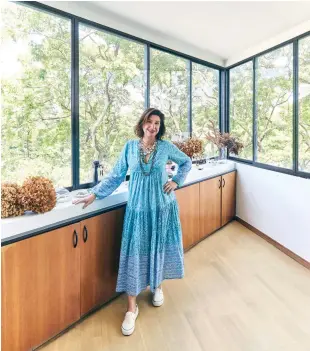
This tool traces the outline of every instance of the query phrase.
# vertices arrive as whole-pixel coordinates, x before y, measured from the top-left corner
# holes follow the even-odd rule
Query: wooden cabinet
[[[25,351],[37,346],[65,329],[91,310],[104,303],[116,295],[115,291],[118,268],[124,213],[123,207],[62,228],[2,247],[2,350],[7,351]],[[184,249],[188,249],[202,239],[231,220],[235,213],[235,171],[227,174],[180,189],[175,193],[179,206]]]
[[[183,188],[175,192],[178,203],[180,215],[180,219],[182,228],[183,244],[183,248],[186,250],[196,242],[199,240],[199,184],[194,184],[194,185]]]
[[[236,178],[236,172],[234,171],[221,176],[219,176],[184,188],[176,191],[176,196],[179,204],[180,214],[183,236],[183,246],[185,250],[197,243],[204,238],[214,232],[234,218],[235,212],[235,194],[236,188],[235,184]]]
[[[111,299],[115,294],[124,211],[124,207],[65,227],[2,247],[2,351],[26,351],[41,344],[60,332],[79,319],[83,315],[97,306]]]
[[[79,224],[74,224],[6,246],[2,247],[2,351],[19,351],[28,350],[40,344],[58,333],[80,318],[80,252],[78,244],[79,240]]]
[[[199,240],[210,234],[221,227],[221,180],[222,182],[221,176],[215,178],[204,181],[200,183],[199,204],[200,221],[199,232]]]
[[[209,235],[232,220],[235,215],[236,172],[234,171],[218,177],[204,181],[200,183],[200,239]]]
[[[118,268],[124,212],[124,207],[120,209],[105,213],[101,215],[84,220],[80,224],[80,230],[82,238],[80,246],[81,252],[81,315],[84,315],[95,307],[109,300],[115,295],[115,291]]]
[[[221,226],[223,226],[233,219],[235,215],[236,203],[236,172],[232,172],[222,176],[222,209],[221,222]]]

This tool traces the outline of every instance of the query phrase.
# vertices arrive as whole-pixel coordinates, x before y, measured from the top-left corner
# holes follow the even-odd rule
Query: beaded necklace
[[[148,176],[151,174],[154,164],[155,158],[157,151],[157,141],[150,147],[148,147],[144,149],[143,147],[143,143],[142,139],[140,139],[139,144],[139,158],[140,168],[144,176]],[[151,165],[149,172],[145,171],[143,166],[143,162],[145,164],[144,160],[146,155],[151,155],[150,157],[152,158]],[[150,154],[154,153],[153,154],[153,155]]]

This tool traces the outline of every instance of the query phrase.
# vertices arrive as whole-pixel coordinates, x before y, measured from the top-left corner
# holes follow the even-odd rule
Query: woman
[[[116,290],[118,292],[126,292],[128,296],[128,308],[122,326],[123,335],[131,335],[135,327],[135,321],[139,312],[136,302],[136,298],[140,292],[149,286],[153,296],[152,302],[154,306],[161,306],[164,300],[161,284],[164,279],[173,279],[182,278],[184,274],[182,235],[177,202],[173,190],[182,185],[191,167],[191,159],[171,143],[162,139],[165,132],[164,114],[157,109],[149,108],[142,115],[135,128],[135,132],[140,140],[131,140],[126,143],[119,159],[111,173],[96,186],[91,189],[91,195],[79,200],[75,200],[75,204],[84,203],[83,209],[89,205],[97,198],[101,199],[110,195],[124,180],[129,167],[131,171],[129,186],[129,194],[124,221],[119,268]],[[169,182],[165,166],[169,159],[178,164],[177,174]]]

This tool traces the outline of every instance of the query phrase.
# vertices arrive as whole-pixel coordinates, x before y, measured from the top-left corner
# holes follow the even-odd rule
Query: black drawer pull
[[[76,248],[78,243],[78,235],[76,231],[77,230],[74,230],[73,235],[73,247]]]
[[[218,187],[220,190],[221,186],[221,179],[219,179],[219,187]]]
[[[225,179],[223,177],[223,189],[225,186]]]
[[[83,233],[83,240],[85,244],[88,238],[88,231],[86,226],[84,224]]]

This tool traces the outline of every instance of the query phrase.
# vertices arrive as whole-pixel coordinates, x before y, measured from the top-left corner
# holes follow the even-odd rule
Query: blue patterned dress
[[[147,163],[142,163],[143,168],[146,172],[150,170],[153,157],[154,164],[149,177],[142,172],[139,160],[139,140],[132,140],[127,142],[123,149],[119,159],[111,173],[90,191],[100,199],[109,195],[124,181],[128,168],[130,168],[129,194],[124,221],[118,276],[116,290],[118,292],[125,292],[129,295],[136,296],[149,286],[152,292],[158,287],[164,279],[171,279],[182,278],[184,274],[182,234],[177,201],[173,190],[169,195],[163,192],[163,188],[168,179],[165,167],[167,161],[171,160],[178,165],[178,172],[172,179],[181,187],[191,167],[191,159],[170,142],[159,140],[157,146],[157,154],[152,154]]]

